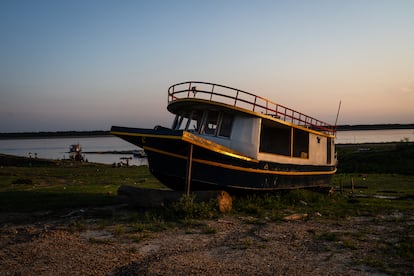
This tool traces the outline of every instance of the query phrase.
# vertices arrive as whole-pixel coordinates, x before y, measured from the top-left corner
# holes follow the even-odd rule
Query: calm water
[[[0,140],[0,153],[22,156],[37,155],[38,158],[57,159],[65,159],[69,158],[69,148],[71,144],[80,144],[83,152],[94,152],[117,151],[126,151],[139,150],[140,148],[129,143],[119,138],[111,136],[106,136],[104,137],[67,138],[52,138],[30,139],[14,139]],[[130,154],[95,154],[83,153],[84,157],[90,162],[109,164],[117,163],[121,161],[120,157],[134,157]],[[148,160],[140,158],[134,158],[128,162],[132,165],[146,165]]]
[[[22,156],[29,156],[29,152],[33,157],[36,152],[38,158],[59,159],[69,158],[69,145],[78,143],[81,145],[83,152],[127,151],[138,150],[139,148],[119,138],[111,136],[103,137],[77,138],[53,138],[31,139],[20,139],[0,140],[0,153]],[[358,131],[337,131],[336,144],[349,143],[365,143],[388,142],[398,142],[402,140],[414,141],[414,129],[404,129],[400,130],[380,130]],[[85,157],[88,161],[107,164],[119,163],[121,157],[132,157],[132,155],[124,154],[87,154],[86,152]],[[148,160],[139,158],[133,158],[129,163],[133,165],[146,165]]]
[[[405,140],[412,142],[414,142],[414,129],[391,129],[389,130],[369,130],[347,131],[337,131],[337,137],[335,143],[339,144],[350,143],[369,143],[392,142],[399,142]]]

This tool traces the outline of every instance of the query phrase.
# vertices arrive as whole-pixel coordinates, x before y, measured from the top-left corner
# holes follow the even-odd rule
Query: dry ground
[[[30,223],[24,223],[25,217],[20,214],[1,214],[0,243],[0,275],[163,275],[201,274],[206,275],[308,275],[312,274],[333,275],[409,274],[414,271],[413,262],[405,258],[387,257],[387,250],[398,250],[398,238],[414,225],[414,214],[398,213],[385,217],[362,217],[345,219],[341,221],[331,221],[312,215],[305,221],[260,221],[252,217],[240,217],[229,215],[213,220],[200,221],[189,226],[170,227],[162,231],[134,230],[123,224],[104,224],[98,219],[90,218],[79,220],[79,213],[71,213],[68,217],[41,215],[39,219],[27,218]],[[14,223],[10,222],[10,218],[14,218]]]

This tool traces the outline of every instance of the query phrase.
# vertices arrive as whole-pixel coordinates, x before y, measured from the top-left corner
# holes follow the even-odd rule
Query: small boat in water
[[[145,150],[151,173],[165,185],[175,190],[235,189],[240,190],[275,190],[326,186],[336,171],[335,138],[335,126],[329,124],[251,93],[219,84],[191,81],[172,85],[168,90],[168,110],[175,115],[171,128],[157,126],[153,129],[147,129],[112,126],[111,133]]]
[[[146,158],[147,156],[144,150],[136,150],[132,152],[134,158]]]
[[[74,144],[70,145],[69,151],[70,159],[76,161],[84,161],[84,158],[82,154],[82,150],[80,144],[78,143],[79,144]]]

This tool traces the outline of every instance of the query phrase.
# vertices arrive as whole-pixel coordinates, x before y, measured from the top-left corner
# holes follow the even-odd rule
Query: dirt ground
[[[278,221],[258,220],[252,217],[239,217],[235,215],[227,215],[214,220],[204,220],[190,226],[170,227],[161,231],[134,231],[127,227],[117,224],[104,224],[100,219],[91,217],[79,221],[79,212],[73,212],[63,216],[44,214],[1,214],[0,243],[0,275],[174,275],[191,274],[214,275],[363,275],[409,274],[414,271],[413,262],[404,258],[397,258],[395,254],[388,255],[386,250],[397,250],[400,235],[406,235],[407,229],[413,229],[414,221],[414,214],[397,213],[384,217],[360,217],[350,218],[339,221],[331,221],[312,214],[306,220],[292,221]]]

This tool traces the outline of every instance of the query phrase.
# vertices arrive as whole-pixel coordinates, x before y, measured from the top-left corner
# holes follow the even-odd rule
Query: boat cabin
[[[333,130],[328,128],[324,125],[302,125],[289,122],[287,120],[295,121],[295,117],[284,114],[268,114],[251,111],[232,105],[224,105],[215,101],[199,99],[195,93],[193,98],[188,98],[183,101],[175,100],[169,104],[168,110],[176,115],[171,129],[188,131],[254,159],[271,162],[304,165],[336,165]],[[299,113],[303,120],[317,120]],[[193,87],[191,91],[203,92]]]

